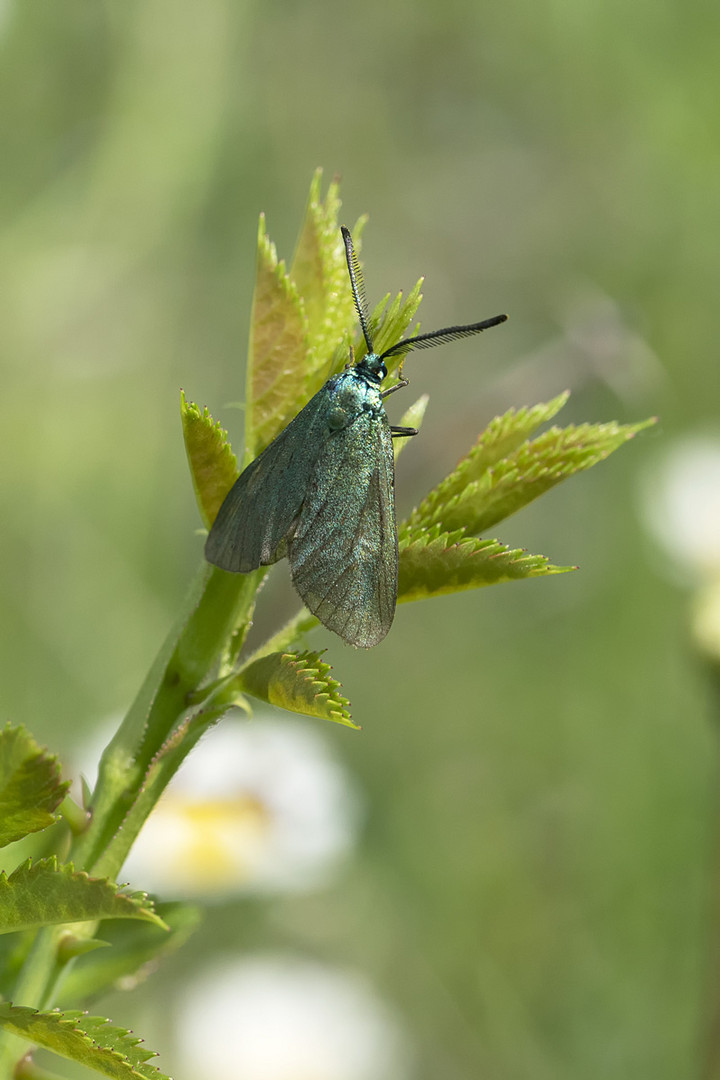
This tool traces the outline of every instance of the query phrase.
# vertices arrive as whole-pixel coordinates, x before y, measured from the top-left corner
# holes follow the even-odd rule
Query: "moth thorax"
[[[348,421],[348,414],[342,407],[336,406],[328,413],[327,420],[328,427],[333,431],[338,430],[346,426]]]

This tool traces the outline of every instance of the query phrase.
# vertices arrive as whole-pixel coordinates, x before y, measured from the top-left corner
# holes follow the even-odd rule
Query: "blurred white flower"
[[[360,976],[331,969],[316,963],[272,957],[240,960],[199,977],[188,991],[175,1017],[182,1080],[309,1080],[401,1080],[409,1075],[410,1049],[393,1014]]]
[[[700,590],[696,596],[691,615],[692,632],[696,643],[704,654],[715,662],[720,662],[720,575],[715,580]]]
[[[646,527],[684,580],[702,580],[720,575],[720,437],[698,435],[676,441],[644,477],[641,504]]]
[[[143,828],[121,873],[135,886],[165,895],[203,896],[249,892],[303,891],[323,884],[355,843],[358,826],[358,799],[345,772],[332,755],[323,736],[303,721],[260,718],[240,721],[229,719],[208,733],[184,763]]]
[[[691,635],[698,649],[715,663],[720,662],[720,437],[695,435],[676,442],[646,476],[642,493],[642,507],[647,527],[667,557],[676,578],[696,587],[690,618]]]

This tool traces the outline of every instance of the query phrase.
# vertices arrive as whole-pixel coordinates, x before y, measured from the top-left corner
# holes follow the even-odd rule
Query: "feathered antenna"
[[[365,292],[365,288],[361,269],[355,251],[349,229],[343,225],[341,230],[345,247],[348,268],[353,294],[354,302],[369,354],[373,354],[374,350],[370,335],[370,315]]]
[[[380,358],[382,360],[392,355],[403,354],[415,348],[429,348],[435,345],[474,335],[504,322],[508,317],[505,313],[473,324],[448,327],[399,342],[384,352]]]

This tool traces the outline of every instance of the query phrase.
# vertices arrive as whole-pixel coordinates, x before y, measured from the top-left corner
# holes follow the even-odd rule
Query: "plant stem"
[[[219,668],[223,650],[234,628],[248,616],[257,586],[255,575],[231,575],[204,565],[184,605],[183,614],[169,636],[129,712],[101,758],[98,782],[93,797],[93,816],[89,827],[73,846],[72,854],[77,866],[90,872],[104,852],[134,802],[151,762],[189,707],[192,693]]]
[[[303,634],[308,632],[319,624],[319,620],[303,607],[272,637],[247,658],[240,668],[241,671],[257,660],[274,652],[283,652]]]
[[[76,867],[91,872],[102,863],[102,873],[113,878],[120,872],[122,860],[168,779],[145,792],[141,812],[127,818],[143,788],[151,763],[188,711],[190,699],[200,686],[216,673],[234,630],[249,621],[256,591],[264,571],[243,575],[231,575],[204,564],[189,592],[179,616],[128,713],[103,754],[92,802],[92,816],[88,827],[75,837],[70,856]],[[39,931],[15,986],[15,998],[24,1005],[41,1009],[48,1006],[65,965],[58,960],[58,944],[65,927],[56,926]],[[18,1060],[18,1043],[8,1038],[0,1049],[0,1076],[10,1076],[12,1063]],[[110,845],[122,824],[124,844],[113,846],[114,857],[110,857]],[[198,724],[189,732],[188,749],[199,739]],[[185,747],[174,755],[177,763],[184,755]],[[217,718],[217,712],[205,717],[208,723]]]

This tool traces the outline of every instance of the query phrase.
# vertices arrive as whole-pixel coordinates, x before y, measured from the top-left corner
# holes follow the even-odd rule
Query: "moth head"
[[[362,369],[364,375],[368,376],[379,383],[385,379],[388,373],[387,368],[382,357],[372,351],[364,356],[362,361],[356,366]]]

